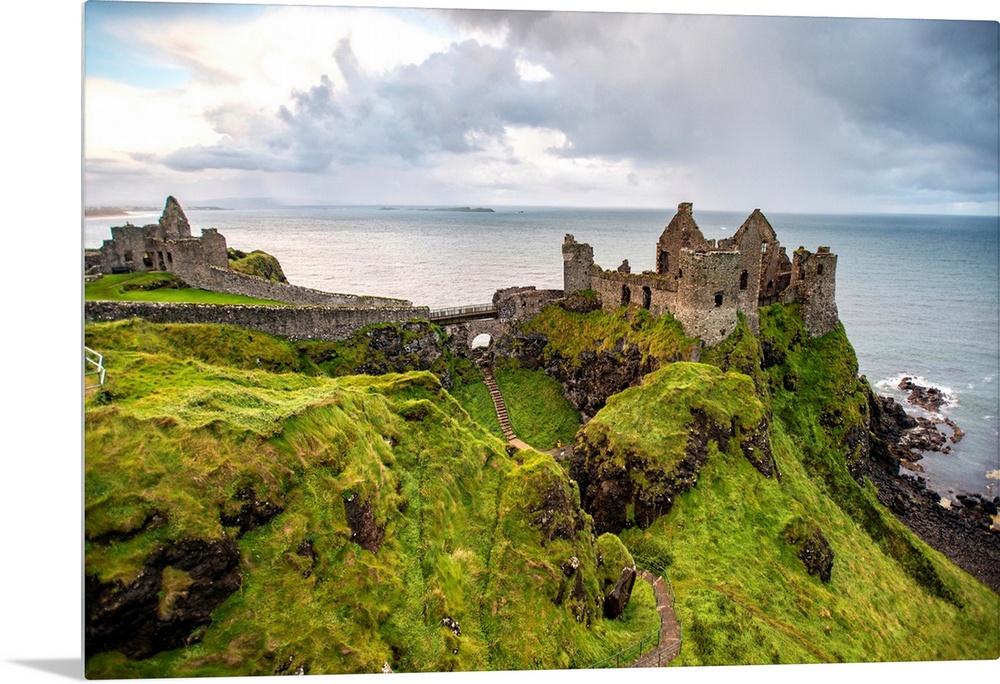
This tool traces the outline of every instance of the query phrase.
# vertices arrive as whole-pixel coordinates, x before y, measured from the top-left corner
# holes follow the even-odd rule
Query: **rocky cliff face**
[[[624,391],[608,401],[607,406],[577,433],[569,474],[579,483],[584,507],[593,517],[597,532],[618,532],[630,526],[646,527],[671,509],[676,496],[694,487],[712,446],[720,451],[738,450],[765,477],[776,476],[764,406],[754,397],[752,384],[747,377],[723,372],[704,364],[673,363],[647,376],[641,387]]]

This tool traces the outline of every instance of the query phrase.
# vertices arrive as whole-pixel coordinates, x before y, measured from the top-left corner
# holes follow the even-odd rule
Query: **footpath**
[[[639,574],[642,579],[652,585],[661,622],[661,627],[659,643],[656,647],[633,662],[631,667],[663,667],[669,664],[679,652],[681,645],[681,630],[679,622],[673,609],[673,602],[663,577],[657,576],[646,570],[641,570]]]

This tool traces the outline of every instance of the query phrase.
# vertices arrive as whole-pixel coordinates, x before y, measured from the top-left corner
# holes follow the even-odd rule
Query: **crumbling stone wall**
[[[734,331],[738,322],[739,294],[740,251],[722,251],[694,252],[685,250],[681,255],[681,267],[683,274],[679,281],[679,287],[674,315],[682,324],[687,335],[700,337],[706,344],[713,345],[723,340]],[[752,311],[756,312],[756,297]]]
[[[372,296],[332,293],[268,280],[232,271],[227,268],[209,267],[198,267],[178,272],[178,276],[191,286],[213,291],[234,294],[304,306],[363,307],[386,306],[390,307],[411,306],[411,301]]]
[[[85,321],[90,322],[102,322],[140,318],[160,323],[195,323],[230,324],[297,340],[319,339],[324,340],[344,340],[353,332],[369,324],[391,322],[405,322],[412,319],[428,319],[429,308],[402,306],[393,307],[341,308],[312,306],[308,307],[291,307],[248,305],[223,305],[145,302],[86,301],[84,309]]]
[[[532,286],[501,289],[496,291],[493,297],[493,303],[497,307],[499,323],[502,331],[510,332],[515,324],[531,319],[539,313],[547,305],[563,297],[563,290],[538,290]]]
[[[811,337],[818,337],[835,329],[839,321],[839,315],[835,299],[835,279],[837,256],[829,251],[829,247],[820,246],[815,254],[801,247],[793,255],[790,285],[781,296],[784,303],[799,302],[801,315],[806,328]]]
[[[564,263],[564,292],[571,292],[591,289],[591,276],[594,270],[593,248],[588,244],[577,242],[572,234],[566,234],[563,242],[562,251]]]

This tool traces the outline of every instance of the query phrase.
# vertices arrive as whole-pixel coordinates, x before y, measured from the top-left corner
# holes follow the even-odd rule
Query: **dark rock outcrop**
[[[162,651],[174,649],[200,640],[200,628],[210,623],[212,611],[241,586],[240,555],[235,543],[231,538],[215,541],[186,539],[154,551],[146,561],[143,570],[136,579],[127,585],[120,581],[103,582],[91,574],[85,577],[85,653],[88,658],[99,652],[117,650],[134,659],[145,658]],[[165,571],[169,568],[184,581],[164,582]]]
[[[624,567],[615,586],[609,594],[604,599],[603,609],[605,617],[609,619],[615,619],[620,616],[629,602],[636,577],[636,571],[634,567]]]
[[[351,539],[366,550],[374,554],[378,552],[384,540],[384,528],[378,526],[375,520],[371,500],[361,501],[357,494],[353,494],[344,499],[344,504],[347,521],[352,533]]]
[[[239,490],[236,495],[237,501],[243,502],[237,512],[229,513],[223,512],[220,516],[221,523],[227,527],[238,527],[237,538],[241,537],[248,532],[261,527],[283,511],[283,506],[267,501],[258,498],[254,489],[250,487],[246,487]]]

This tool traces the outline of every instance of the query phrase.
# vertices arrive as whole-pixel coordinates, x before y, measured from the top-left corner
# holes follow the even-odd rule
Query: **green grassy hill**
[[[133,321],[85,326],[87,344],[105,353],[109,381],[85,401],[85,545],[90,677],[354,672],[459,670],[584,667],[637,641],[658,623],[650,586],[638,581],[630,606],[617,621],[602,618],[601,603],[630,557],[670,575],[684,644],[674,664],[687,665],[997,658],[1000,654],[1000,598],[927,546],[879,504],[873,486],[858,475],[868,450],[868,390],[843,329],[810,340],[793,305],[762,308],[759,338],[742,322],[733,336],[689,364],[690,344],[670,318],[547,310],[525,329],[547,337],[546,355],[575,365],[587,353],[635,344],[656,369],[638,385],[613,396],[575,436],[573,463],[561,464],[538,452],[509,453],[491,427],[492,406],[473,366],[434,347],[439,331],[431,327],[372,328],[343,343],[294,343],[227,326],[169,326]],[[501,365],[497,373],[517,428],[530,443],[566,439],[578,419],[542,372]],[[160,632],[113,611],[132,598]],[[117,616],[127,629],[101,631],[101,616]],[[389,357],[397,342],[421,354]],[[385,376],[343,375],[362,368]]]
[[[87,326],[86,339],[104,352],[109,381],[85,405],[85,562],[87,577],[88,676],[96,678],[294,673],[379,672],[385,662],[396,671],[583,667],[637,641],[659,622],[650,588],[640,582],[625,613],[615,621],[603,619],[601,604],[628,558],[620,544],[596,539],[589,517],[579,508],[579,492],[549,456],[528,451],[509,456],[502,442],[482,430],[429,372],[333,378],[286,371],[296,357],[277,340],[221,326],[157,326],[130,322]],[[261,370],[237,348],[250,343],[275,370]]]

